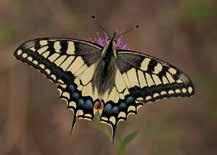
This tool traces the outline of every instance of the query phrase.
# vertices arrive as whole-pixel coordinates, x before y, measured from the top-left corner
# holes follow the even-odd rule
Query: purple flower
[[[130,50],[129,49],[127,43],[125,43],[120,37],[116,39],[116,45],[118,49]]]
[[[100,36],[99,32],[97,32],[97,37],[93,39],[90,40],[93,41],[99,45],[101,46],[105,46],[107,42],[109,39],[109,37],[108,36],[104,34],[103,36]],[[119,38],[116,38],[116,48],[119,49],[128,50],[129,49],[127,43],[124,42],[121,37],[117,37]]]

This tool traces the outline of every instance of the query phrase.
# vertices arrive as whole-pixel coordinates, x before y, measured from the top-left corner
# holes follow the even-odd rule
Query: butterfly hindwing
[[[105,122],[111,125],[113,129],[113,137],[116,126],[120,120],[126,120],[129,114],[136,114],[138,110],[144,103],[148,103],[165,98],[183,96],[181,97],[190,96],[194,94],[194,90],[193,85],[191,81],[187,76],[187,75],[175,67],[163,61],[153,57],[143,54],[126,50],[121,50],[123,51],[118,51],[116,60],[117,70],[115,81],[115,84],[113,88],[117,97],[118,98],[112,98],[105,103],[105,106],[101,116],[101,121]]]
[[[93,119],[93,113],[94,95],[92,86],[91,82],[95,67],[94,63],[96,62],[101,54],[101,47],[95,44],[79,40],[69,39],[47,38],[42,38],[28,41],[21,45],[15,52],[15,57],[23,62],[28,64],[41,71],[49,79],[53,82],[57,84],[58,89],[60,93],[60,98],[65,100],[68,104],[68,108],[74,111],[74,118],[73,127],[75,123],[75,117],[86,119]]]

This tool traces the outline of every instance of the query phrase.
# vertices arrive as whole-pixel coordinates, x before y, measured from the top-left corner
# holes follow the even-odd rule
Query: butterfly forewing
[[[122,74],[125,78],[126,83],[129,83],[129,90],[132,95],[136,97],[143,98],[144,102],[152,102],[159,99],[172,97],[183,96],[190,96],[194,94],[194,90],[193,85],[191,81],[186,74],[177,68],[163,61],[153,57],[147,55],[129,51],[119,51],[117,60],[117,64]]]
[[[93,108],[94,100],[96,100],[96,96],[93,91],[92,84],[91,82],[95,67],[95,63],[98,59],[101,54],[101,47],[95,44],[79,40],[69,39],[45,38],[28,41],[21,45],[15,52],[15,57],[23,62],[28,64],[38,69],[49,78],[52,82],[56,83],[60,92],[60,97],[66,101],[67,101],[68,107],[74,111],[75,115],[80,118],[89,119],[93,119]]]

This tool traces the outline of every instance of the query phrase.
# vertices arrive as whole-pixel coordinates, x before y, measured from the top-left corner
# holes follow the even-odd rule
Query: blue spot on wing
[[[78,101],[78,105],[82,107],[84,107],[84,99],[80,98]]]
[[[106,103],[102,113],[102,117],[107,117],[108,119],[112,116],[115,116],[117,118],[119,113],[121,112],[125,112],[127,114],[128,112],[127,111],[128,107],[132,105],[135,106],[136,106],[135,99],[136,98],[130,95],[125,96],[125,99],[121,100],[120,99],[118,103],[113,103],[115,102],[110,101]]]
[[[135,97],[129,96],[126,98],[126,103],[129,104],[133,103],[135,101],[134,98]]]
[[[108,104],[106,104],[103,110],[104,111],[108,113],[110,113],[112,108],[112,106],[109,102]]]
[[[92,103],[91,99],[87,99],[85,102],[85,108],[90,109],[94,108],[93,107],[93,101]]]
[[[78,100],[80,96],[78,92],[76,92],[72,94],[72,97],[77,100],[77,98]]]
[[[120,102],[119,107],[121,110],[126,109],[127,108],[127,104],[124,102]]]
[[[71,93],[72,93],[76,90],[76,86],[74,84],[70,84],[68,87],[68,91]]]
[[[114,106],[111,111],[111,113],[116,114],[118,114],[119,110],[118,106]]]

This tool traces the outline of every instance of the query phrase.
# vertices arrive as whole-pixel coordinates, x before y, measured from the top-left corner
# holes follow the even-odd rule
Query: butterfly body
[[[76,118],[92,120],[94,117],[96,111],[100,111],[100,121],[109,124],[113,130],[113,138],[114,140],[115,130],[118,123],[127,119],[130,114],[136,114],[141,106],[145,103],[153,102],[165,98],[182,96],[180,97],[188,97],[194,94],[193,84],[187,75],[174,66],[166,62],[148,55],[129,50],[120,49],[116,47],[116,33],[114,33],[113,37],[107,41],[107,42],[103,47],[94,43],[75,39],[49,38],[40,38],[28,41],[22,44],[14,53],[15,57],[25,63],[34,67],[42,72],[49,79],[56,84],[58,89],[60,92],[60,98],[65,100],[68,106],[74,113],[74,117],[72,125],[73,128],[76,122]]]
[[[99,63],[98,61],[97,66],[94,74],[93,81],[94,87],[96,87],[100,96],[101,96],[106,93],[107,90],[109,94],[111,92],[113,87],[115,84],[115,78],[116,72],[114,72],[118,69],[116,63],[117,54],[115,42],[115,37],[116,33],[114,33],[113,37],[109,40],[107,42],[105,46],[103,47],[101,56],[99,59]]]

